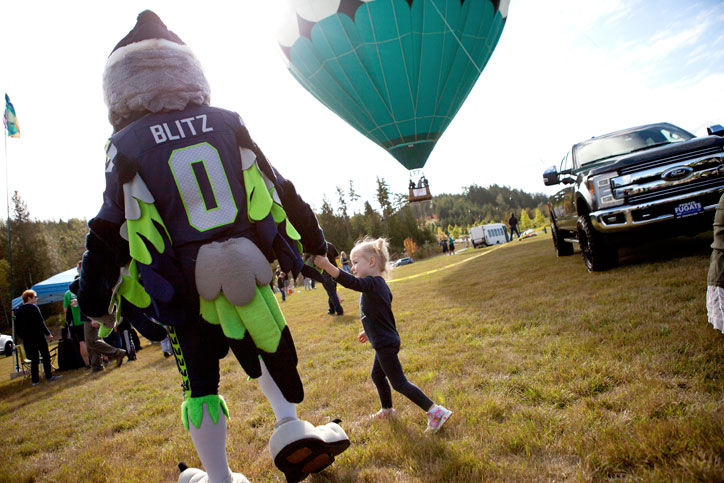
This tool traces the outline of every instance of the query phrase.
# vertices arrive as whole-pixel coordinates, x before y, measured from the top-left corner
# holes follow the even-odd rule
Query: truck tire
[[[6,342],[3,352],[6,357],[8,357],[12,356],[13,345],[11,341],[7,341],[9,342]]]
[[[579,216],[577,224],[578,236],[583,259],[586,266],[589,272],[600,271],[604,271],[617,265],[618,261],[618,251],[616,247],[608,242],[603,235],[596,231],[591,222],[588,215]]]
[[[563,236],[555,224],[555,221],[551,225],[551,229],[554,248],[558,257],[573,255],[573,247],[572,243],[564,241]]]

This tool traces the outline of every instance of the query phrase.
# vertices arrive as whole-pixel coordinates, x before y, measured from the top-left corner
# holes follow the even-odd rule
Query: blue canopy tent
[[[76,266],[63,272],[57,274],[47,279],[32,286],[32,290],[36,292],[38,296],[38,305],[46,304],[63,300],[65,292],[67,291],[70,284],[75,278],[77,271]],[[22,304],[22,298],[18,297],[12,300],[12,309],[14,310]]]

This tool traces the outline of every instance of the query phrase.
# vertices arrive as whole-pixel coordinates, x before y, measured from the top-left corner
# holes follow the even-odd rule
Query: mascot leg
[[[260,388],[266,397],[271,406],[276,418],[277,423],[285,419],[292,420],[297,420],[296,404],[288,402],[271,376],[264,362],[260,358],[261,371],[261,375],[258,379]]]
[[[285,351],[278,345],[276,353],[268,353],[255,346],[261,356],[253,358],[259,369],[257,373],[260,388],[271,405],[277,421],[269,445],[271,456],[276,466],[282,471],[289,482],[301,481],[311,473],[319,472],[333,463],[335,457],[349,447],[350,441],[337,421],[316,427],[306,421],[298,420],[296,412],[296,404],[289,401],[280,387],[286,383],[287,389],[299,387],[288,392],[289,398],[295,401],[302,401],[303,391],[296,369],[296,353],[275,298],[268,301],[264,294],[268,287],[261,287],[258,292],[262,295],[254,300],[264,299],[264,306],[251,304],[245,307],[236,307],[242,323],[246,323],[245,327],[253,327],[253,323],[266,320],[266,327],[282,328],[282,334],[286,333],[290,341],[284,343]],[[244,357],[239,357],[242,351],[234,350],[242,365],[249,364]],[[286,367],[292,374],[284,375],[282,369]],[[255,326],[253,334],[262,333]],[[267,313],[266,317],[259,317],[263,312]],[[261,338],[251,337],[255,342]]]
[[[198,398],[188,398],[182,406],[182,415],[184,423],[190,433],[197,452],[206,471],[180,465],[181,473],[177,482],[181,483],[248,483],[248,481],[242,474],[232,473],[228,466],[225,443],[226,435],[226,424],[225,417],[228,417],[228,410],[223,399],[215,394]]]
[[[218,337],[202,338],[197,325],[191,328],[179,329],[173,326],[168,326],[168,334],[179,371],[182,376],[185,400],[181,407],[182,422],[190,434],[198,455],[206,471],[187,467],[185,463],[180,463],[179,483],[249,483],[241,473],[232,473],[228,466],[225,443],[226,435],[226,420],[229,416],[228,408],[223,398],[217,394],[209,394],[218,384],[218,358],[222,355],[214,342]],[[206,396],[192,397],[192,380],[196,381],[196,389]],[[205,373],[212,383],[207,387],[198,383]],[[203,357],[199,357],[199,350],[209,352]],[[198,340],[203,340],[204,344],[198,344]]]
[[[334,458],[348,448],[350,444],[349,439],[342,428],[337,424],[338,420],[316,427],[304,420],[286,418],[277,423],[269,443],[270,454],[275,464],[285,475],[288,482],[297,482],[302,480],[312,473],[320,472],[334,462]]]

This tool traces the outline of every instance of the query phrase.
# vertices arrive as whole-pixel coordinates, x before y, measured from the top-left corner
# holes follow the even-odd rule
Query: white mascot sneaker
[[[269,445],[271,456],[275,464],[285,475],[288,482],[297,482],[302,480],[312,473],[318,473],[333,463],[335,456],[341,453],[349,447],[350,441],[343,429],[337,424],[338,420],[316,427],[304,420],[286,418],[276,424]]]
[[[196,468],[189,468],[183,463],[179,463],[179,468],[182,472],[179,476],[178,483],[208,483],[208,478],[206,472]],[[228,478],[223,483],[249,483],[249,481],[243,474],[230,472]]]

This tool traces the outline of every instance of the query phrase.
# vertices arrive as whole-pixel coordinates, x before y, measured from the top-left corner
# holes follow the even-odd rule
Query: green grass
[[[301,288],[281,305],[295,338],[306,395],[298,415],[318,425],[339,416],[353,444],[331,467],[309,481],[374,482],[609,480],[680,481],[723,481],[724,475],[724,338],[706,322],[705,287],[711,232],[695,238],[680,238],[642,245],[621,253],[621,266],[604,273],[587,274],[579,254],[556,259],[549,236],[540,236],[494,249],[471,249],[455,255],[422,260],[393,272],[394,310],[404,346],[399,354],[408,378],[455,413],[438,435],[424,434],[425,414],[398,394],[393,396],[400,418],[390,422],[370,422],[366,418],[380,407],[369,373],[373,355],[369,344],[358,344],[358,294],[340,287],[345,317],[329,317],[323,288],[308,293]],[[136,361],[94,377],[79,369],[52,383],[35,386],[5,377],[0,382],[0,481],[176,481],[178,460],[199,465],[192,443],[180,423],[181,383],[173,361],[164,359],[158,345],[144,347]],[[221,390],[232,412],[227,443],[231,467],[255,481],[284,481],[269,458],[267,446],[275,419],[256,383],[248,380],[232,356],[223,360]],[[11,373],[11,359],[1,358],[0,375]]]

